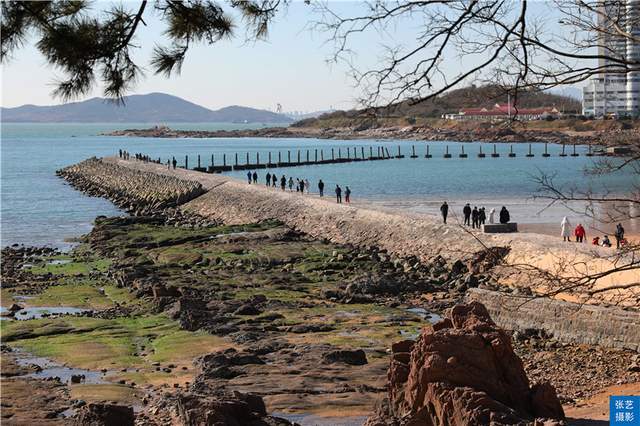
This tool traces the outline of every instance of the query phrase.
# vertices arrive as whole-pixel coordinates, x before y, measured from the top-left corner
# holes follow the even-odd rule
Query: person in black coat
[[[325,185],[321,178],[318,183],[318,186],[320,197],[322,197],[324,192],[324,187]]]
[[[447,222],[448,208],[449,208],[447,203],[446,201],[441,205],[440,209],[443,219],[444,224],[448,223]]]
[[[481,208],[480,208],[478,216],[478,225],[480,226],[485,224],[486,219],[486,215],[485,208],[483,207]]]
[[[472,228],[476,228],[479,227],[479,212],[476,206],[474,206],[474,207],[471,214],[472,222]]]
[[[470,220],[471,215],[472,211],[470,206],[468,203],[464,206],[463,210],[464,218],[464,225],[471,225]]]
[[[342,190],[339,185],[336,185],[336,186],[335,190],[337,203],[342,203]]]
[[[504,205],[501,209],[500,214],[500,223],[503,224],[509,223],[510,219],[510,215],[508,211]]]

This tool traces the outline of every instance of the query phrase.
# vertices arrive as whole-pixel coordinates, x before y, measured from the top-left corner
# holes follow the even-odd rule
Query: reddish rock
[[[437,324],[433,331],[426,329],[412,347],[405,343],[392,346],[393,353],[388,374],[389,383],[388,400],[380,406],[376,415],[368,420],[367,425],[389,424],[416,425],[511,425],[541,419],[562,419],[564,414],[554,388],[547,383],[530,386],[521,361],[513,351],[510,335],[496,326],[483,305],[475,301],[467,305],[457,305],[452,309],[448,318]],[[407,348],[411,350],[409,358],[406,352]]]

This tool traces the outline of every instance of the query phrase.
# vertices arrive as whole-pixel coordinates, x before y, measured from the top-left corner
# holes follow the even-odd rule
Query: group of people
[[[141,153],[135,153],[133,158],[137,161],[139,161],[147,163],[156,163],[160,164],[160,160],[159,159],[157,160],[153,159],[149,156]],[[129,152],[125,150],[119,149],[119,158],[127,160],[131,159],[130,158],[130,154]],[[175,163],[175,159],[174,157],[174,161]]]
[[[576,242],[586,242],[586,230],[580,222],[572,231],[572,226],[568,218],[564,216],[561,222],[561,235],[564,241],[570,242],[572,234],[576,237]],[[616,242],[616,248],[618,249],[626,245],[627,242],[624,236],[625,232],[624,227],[618,222],[614,235]],[[608,235],[605,234],[601,240],[599,236],[595,236],[592,240],[592,244],[605,247],[613,247]]]
[[[268,187],[278,187],[278,182],[282,191],[285,191],[288,186],[289,191],[293,192],[294,186],[297,193],[311,192],[310,183],[308,179],[302,179],[298,178],[294,181],[294,177],[287,178],[284,174],[279,178],[275,173],[273,174],[267,171],[265,185]],[[247,178],[248,184],[258,184],[258,176],[257,172],[247,171]],[[336,184],[335,192],[337,203],[342,203],[342,195],[343,191],[341,187]],[[317,186],[320,197],[324,196],[325,183],[320,178],[317,185]],[[346,185],[344,192],[345,203],[350,203],[351,189]]]
[[[488,216],[489,224],[494,224],[495,210],[493,207],[487,216],[485,207],[478,208],[476,205],[473,210],[468,202],[463,208],[464,224],[473,228],[479,228],[484,225]],[[504,224],[510,222],[510,214],[504,205],[499,213],[499,221]],[[444,223],[446,224],[449,210],[448,203],[445,201],[440,208]]]

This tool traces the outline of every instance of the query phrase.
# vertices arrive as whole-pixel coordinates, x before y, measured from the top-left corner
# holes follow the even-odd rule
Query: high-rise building
[[[590,79],[589,83],[583,89],[583,115],[600,117],[606,115],[614,114],[618,116],[640,116],[640,0],[601,0],[598,10],[598,22],[599,26],[598,43],[598,52],[600,56],[607,56],[599,58],[599,65],[603,71]],[[629,35],[620,34],[621,30]]]

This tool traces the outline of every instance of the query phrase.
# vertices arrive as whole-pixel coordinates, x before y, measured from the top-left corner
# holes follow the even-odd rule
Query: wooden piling
[[[432,158],[432,155],[430,153],[430,147],[428,143],[426,146],[426,151],[425,158]]]
[[[315,161],[317,164],[318,160],[318,151],[319,150],[315,149]]]
[[[487,154],[483,153],[482,149],[482,146],[480,143],[478,158],[485,158]]]
[[[412,145],[412,154],[410,158],[418,158],[418,156],[416,154],[415,149],[415,145]]]
[[[334,157],[334,148],[331,148],[331,159],[333,162],[335,158]]]
[[[563,142],[562,146],[562,150],[559,156],[561,157],[565,157],[567,156],[565,152],[565,145]]]
[[[365,160],[365,155],[364,148],[362,145],[361,150],[362,160]]]
[[[588,153],[585,155],[589,157],[593,156],[591,144],[589,144],[588,147]]]
[[[450,154],[448,149],[448,145],[446,145],[446,150],[444,156],[444,158],[452,158],[451,154]]]
[[[198,154],[197,157],[197,167],[200,168],[201,168],[201,161],[200,154]]]
[[[235,153],[235,166],[238,166],[239,162],[238,164],[238,153]]]
[[[528,158],[534,157],[534,154],[532,152],[532,147],[530,143],[528,146],[528,154],[526,154],[526,157],[530,157]]]
[[[572,157],[576,157],[580,155],[576,152],[576,145],[574,142],[573,147],[573,153],[571,155]]]
[[[247,151],[246,156],[246,163],[245,163],[248,167],[249,163],[249,154]]]
[[[510,145],[510,151],[508,155],[511,159],[512,158],[516,157],[516,155],[513,151],[513,145]]]
[[[299,166],[300,162],[300,150],[297,150],[297,163]]]
[[[257,152],[256,155],[256,164],[259,165],[260,165],[260,159],[259,152]]]
[[[309,163],[309,151],[307,148],[306,153],[306,163]]]
[[[185,155],[185,169],[188,169],[188,155]]]
[[[496,158],[500,156],[501,155],[497,153],[497,151],[496,144],[493,144],[493,154],[492,152],[491,157]]]
[[[467,158],[467,154],[464,151],[464,145],[461,145],[461,153],[459,154],[459,158]]]
[[[290,150],[287,151],[288,155],[288,163],[291,163],[291,155]]]
[[[543,154],[541,155],[544,157],[550,157],[550,153],[549,155],[547,147],[548,144],[545,141],[545,149]]]
[[[226,154],[223,154],[223,166],[226,166]]]

